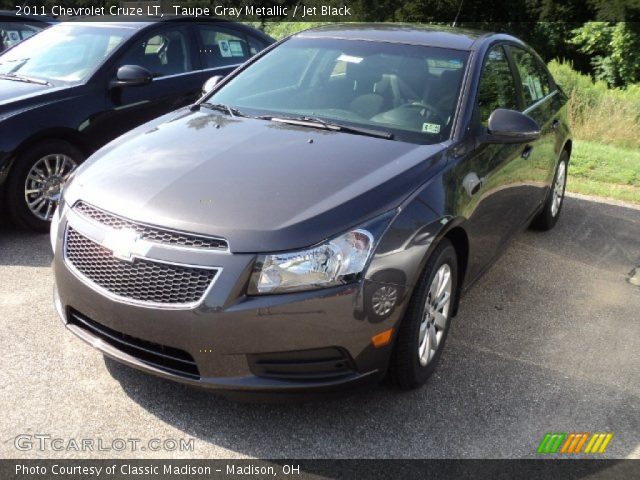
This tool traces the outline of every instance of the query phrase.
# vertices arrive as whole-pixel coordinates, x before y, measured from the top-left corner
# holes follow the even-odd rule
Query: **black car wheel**
[[[62,188],[69,177],[86,157],[82,152],[67,142],[55,140],[49,140],[41,143],[27,150],[18,157],[10,175],[8,183],[8,205],[14,221],[23,226],[42,232],[48,231],[51,219],[57,206]]]
[[[549,230],[553,228],[557,222],[560,215],[563,203],[566,185],[568,164],[569,157],[568,153],[565,149],[561,155],[560,159],[557,166],[552,185],[547,194],[544,206],[538,215],[532,220],[531,227],[540,230]]]
[[[409,389],[418,387],[425,383],[434,370],[440,358],[448,333],[452,310],[457,293],[457,258],[455,250],[451,243],[445,239],[438,246],[429,259],[411,300],[398,332],[390,373],[392,377],[401,388]]]

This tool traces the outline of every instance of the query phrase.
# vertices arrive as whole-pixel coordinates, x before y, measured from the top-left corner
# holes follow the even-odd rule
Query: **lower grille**
[[[253,354],[247,356],[250,369],[255,376],[267,378],[295,380],[316,380],[329,379],[344,376],[354,372],[353,361],[347,352],[340,348],[330,347],[318,349],[264,354]]]
[[[176,305],[194,304],[200,301],[219,270],[174,265],[143,259],[136,259],[132,262],[120,260],[114,257],[111,251],[89,239],[72,228],[68,227],[65,240],[65,255],[68,262],[85,277],[96,285],[113,294],[124,299],[153,304]]]
[[[77,312],[72,310],[69,315],[69,323],[82,329],[99,338],[106,343],[119,350],[136,358],[146,364],[169,373],[195,379],[200,379],[199,370],[192,356],[185,351],[175,348],[139,339],[111,329],[92,320]]]

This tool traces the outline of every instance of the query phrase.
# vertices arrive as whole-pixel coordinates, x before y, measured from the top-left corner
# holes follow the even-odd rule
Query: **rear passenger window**
[[[496,108],[518,109],[518,104],[515,83],[505,52],[502,46],[496,46],[489,51],[485,59],[478,89],[477,104],[481,123],[486,126],[490,115]]]
[[[252,51],[257,49],[257,44],[250,45],[245,37],[234,33],[229,30],[212,25],[198,25],[197,27],[202,46],[201,55],[204,68],[213,68],[239,64],[244,62],[253,55]]]
[[[537,59],[530,53],[520,48],[512,47],[512,52],[514,61],[519,74],[523,93],[525,108],[529,107],[550,93],[550,81],[546,72]]]

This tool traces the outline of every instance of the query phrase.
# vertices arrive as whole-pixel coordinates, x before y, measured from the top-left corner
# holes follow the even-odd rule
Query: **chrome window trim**
[[[546,95],[525,109],[522,113],[527,114],[551,98],[558,93],[558,90],[556,89]]]
[[[184,303],[162,303],[137,300],[117,295],[94,282],[77,269],[69,259],[67,253],[67,242],[68,230],[70,226],[75,229],[75,225],[71,225],[71,222],[66,221],[62,238],[62,251],[64,263],[71,273],[80,281],[88,287],[109,299],[119,303],[138,307],[169,310],[191,310],[195,309],[201,305],[209,294],[223,271],[223,267],[213,266],[206,266],[175,262],[152,258],[136,255],[132,255],[132,259],[138,258],[147,261],[188,268],[195,268],[205,270],[217,270],[209,285],[200,298],[196,302]],[[81,235],[100,246],[104,247],[101,242],[79,230],[75,230]]]

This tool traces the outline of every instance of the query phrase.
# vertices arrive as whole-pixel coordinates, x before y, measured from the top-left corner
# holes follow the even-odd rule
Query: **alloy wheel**
[[[49,154],[39,159],[30,170],[25,181],[25,189],[24,194],[27,205],[32,214],[41,220],[50,221],[57,206],[59,201],[63,186],[78,165],[72,158],[64,154]]]
[[[420,325],[418,347],[418,356],[420,364],[424,367],[433,359],[441,343],[449,318],[449,313],[451,301],[452,285],[452,278],[450,266],[445,262],[437,271],[433,279],[426,298],[423,317]]]
[[[564,160],[559,163],[557,172],[556,176],[556,180],[553,189],[553,195],[551,207],[551,214],[554,218],[557,215],[563,200],[565,187],[566,173],[566,163]]]

